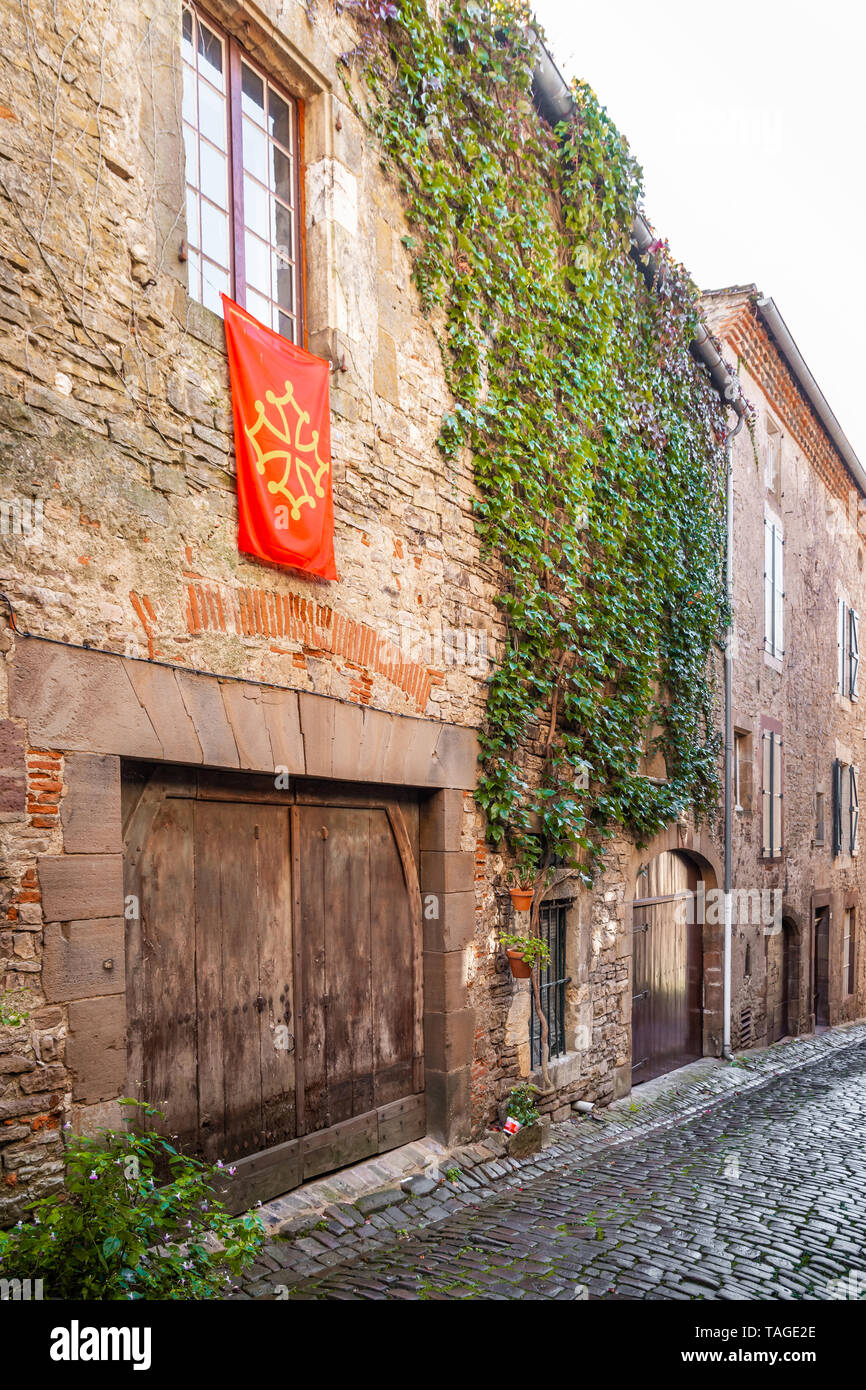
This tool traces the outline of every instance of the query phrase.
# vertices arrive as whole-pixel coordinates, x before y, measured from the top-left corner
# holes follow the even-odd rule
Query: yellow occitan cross
[[[291,382],[286,380],[284,394],[279,397],[270,389],[265,394],[267,403],[279,413],[280,425],[268,418],[265,405],[258,399],[254,404],[256,418],[253,425],[245,427],[256,454],[255,464],[258,472],[264,475],[268,462],[282,459],[284,469],[281,481],[269,480],[267,486],[269,493],[283,495],[290,504],[292,520],[300,519],[302,505],[306,504],[315,510],[317,499],[324,499],[325,493],[321,480],[329,472],[330,462],[318,456],[319,430],[310,430],[310,442],[301,442],[302,429],[310,424],[310,416],[295,400]],[[263,451],[258,436],[264,427],[268,429],[284,446]],[[291,493],[287,485],[294,464],[301,491],[296,494]],[[295,413],[294,434],[286,412],[289,405]]]

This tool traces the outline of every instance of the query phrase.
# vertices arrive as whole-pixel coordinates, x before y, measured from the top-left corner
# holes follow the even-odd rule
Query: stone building
[[[861,904],[865,881],[857,821],[863,726],[858,627],[866,595],[862,522],[866,474],[801,356],[774,302],[747,285],[705,295],[706,318],[737,365],[745,393],[757,408],[754,441],[744,429],[735,441],[735,630],[733,699],[736,795],[733,878],[737,919],[734,924],[732,1033],[735,1046],[755,1045],[862,1016],[866,1004]]]
[[[435,443],[449,398],[434,325],[421,314],[410,274],[403,201],[345,95],[337,61],[354,40],[346,18],[288,0],[192,7],[170,0],[52,6],[3,6],[4,108],[0,109],[0,480],[3,613],[0,634],[0,1204],[7,1217],[61,1180],[63,1123],[85,1131],[120,1122],[119,1097],[147,1097],[193,1148],[238,1162],[237,1200],[254,1200],[426,1133],[457,1143],[495,1120],[510,1087],[537,1069],[537,1027],[528,990],[512,980],[497,940],[511,912],[500,857],[489,850],[473,795],[488,670],[502,643],[495,571],[478,552],[471,459],[445,464]],[[555,954],[545,993],[552,1024],[552,1091],[542,1107],[562,1119],[578,1097],[606,1101],[649,1073],[722,1047],[721,926],[716,918],[687,933],[694,955],[677,966],[683,1005],[670,1039],[648,1059],[632,1054],[632,1010],[642,1008],[633,939],[652,921],[686,942],[668,907],[722,884],[719,834],[683,819],[643,848],[615,839],[597,888],[587,893],[567,866],[557,870],[541,917]],[[239,554],[227,365],[219,290],[330,362],[337,583],[329,585]],[[844,482],[844,470],[792,387],[811,467]],[[834,758],[854,764],[853,717],[831,698],[840,747],[822,751],[827,807]],[[741,1006],[764,997],[758,950]],[[858,564],[838,575],[848,604],[858,607]],[[840,953],[842,898],[834,901],[830,962]],[[834,1020],[855,1007],[830,993]],[[770,1029],[753,1002],[757,1038]],[[770,700],[767,717],[794,718]],[[809,1015],[805,974],[799,1023]]]

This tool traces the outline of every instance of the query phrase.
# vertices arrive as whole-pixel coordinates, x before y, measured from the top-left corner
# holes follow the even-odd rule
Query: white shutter
[[[853,610],[849,610],[850,626],[849,639],[850,661],[850,671],[849,692],[851,700],[856,700],[858,696],[859,650],[859,614]]]
[[[774,541],[774,646],[773,655],[781,660],[784,654],[783,626],[784,612],[784,590],[783,575],[784,571],[783,552],[783,541],[781,532],[775,525],[773,529]]]
[[[839,598],[838,603],[837,630],[837,664],[838,668],[837,675],[837,688],[844,696],[847,692],[846,669],[847,663],[846,659],[847,649],[848,623],[848,611],[844,599]]]
[[[782,779],[782,738],[780,734],[772,734],[773,748],[773,805],[772,830],[773,840],[772,851],[774,855],[782,852],[782,800],[783,796]]]
[[[762,856],[767,857],[772,855],[771,836],[771,803],[772,799],[771,776],[771,735],[764,730],[761,735],[762,749]]]
[[[859,800],[857,786],[857,775],[855,769],[852,765],[849,770],[850,784],[849,809],[849,851],[852,855],[856,853],[859,816]]]
[[[765,518],[764,524],[765,532],[764,589],[764,604],[765,650],[773,654],[773,621],[774,613],[773,570],[774,544],[773,529],[771,523]]]

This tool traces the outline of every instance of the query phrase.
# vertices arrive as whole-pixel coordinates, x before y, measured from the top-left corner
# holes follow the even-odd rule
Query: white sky
[[[861,338],[866,306],[866,7],[858,0],[823,0],[817,5],[795,0],[728,0],[721,6],[695,0],[594,0],[535,0],[534,8],[565,80],[575,75],[591,84],[645,170],[645,213],[703,289],[750,282],[774,300],[855,451],[866,464],[866,396]]]

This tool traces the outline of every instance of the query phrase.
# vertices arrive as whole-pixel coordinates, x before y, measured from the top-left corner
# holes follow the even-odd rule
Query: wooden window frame
[[[285,314],[295,319],[296,337],[287,340],[305,347],[307,339],[306,316],[306,259],[303,160],[304,141],[303,137],[304,101],[271,74],[205,7],[192,0],[185,0],[182,7],[218,35],[225,45],[226,59],[226,89],[228,185],[229,294],[246,310],[247,287],[245,261],[244,180],[241,94],[242,90],[242,61],[287,103],[293,113],[293,123],[291,155],[293,167],[293,196],[292,219],[294,250],[296,306],[294,314]],[[204,247],[199,247],[200,256],[206,254]]]

